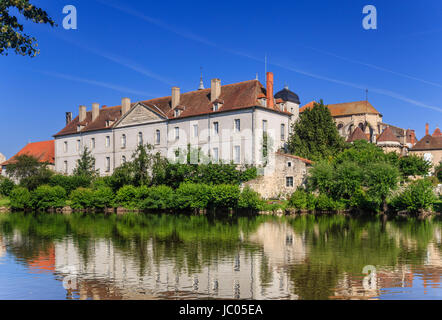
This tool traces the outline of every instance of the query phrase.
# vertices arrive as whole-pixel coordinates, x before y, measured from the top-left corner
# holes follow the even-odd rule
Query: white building
[[[285,147],[291,123],[297,119],[299,114],[299,99],[297,95],[285,88],[273,96],[273,74],[269,72],[267,76],[267,89],[257,80],[246,81],[222,86],[220,79],[212,79],[210,88],[180,94],[179,87],[173,87],[171,96],[133,103],[127,98],[123,98],[120,106],[108,107],[93,103],[91,111],[87,111],[85,106],[79,106],[79,115],[72,120],[71,113],[67,113],[66,127],[55,135],[55,168],[57,172],[71,173],[76,166],[76,162],[85,146],[89,149],[96,160],[96,167],[102,175],[110,174],[123,163],[130,160],[133,153],[140,143],[153,145],[157,151],[170,159],[175,159],[187,149],[188,143],[194,148],[199,148],[215,162],[220,160],[240,164],[253,164],[258,165],[262,163],[263,132],[269,136],[269,155],[278,150]]]

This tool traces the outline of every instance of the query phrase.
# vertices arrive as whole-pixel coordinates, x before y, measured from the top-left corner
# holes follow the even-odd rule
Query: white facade
[[[68,174],[72,173],[84,147],[90,150],[96,161],[96,167],[102,176],[110,174],[125,161],[130,161],[141,139],[143,144],[149,143],[164,156],[172,160],[176,159],[176,152],[185,152],[189,143],[194,148],[200,148],[204,155],[211,155],[212,161],[221,160],[227,162],[232,161],[239,164],[253,164],[258,165],[263,163],[262,152],[263,134],[265,130],[270,138],[269,149],[269,155],[285,146],[291,123],[298,118],[298,105],[286,101],[288,105],[286,111],[294,110],[293,115],[258,106],[183,118],[169,119],[141,103],[137,103],[110,128],[55,137],[55,171]]]

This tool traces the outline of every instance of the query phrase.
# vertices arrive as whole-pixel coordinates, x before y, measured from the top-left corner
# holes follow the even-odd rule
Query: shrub
[[[179,187],[175,192],[174,208],[183,209],[203,209],[208,207],[209,201],[212,195],[211,192],[211,187],[205,184],[182,183]]]
[[[442,213],[442,200],[436,200],[433,204],[433,209],[435,212]]]
[[[137,198],[138,192],[137,188],[131,185],[126,185],[119,189],[114,200],[114,206],[119,207],[131,208],[135,208],[137,205]]]
[[[335,208],[335,204],[333,200],[325,194],[320,194],[317,199],[316,209],[321,210],[334,210]]]
[[[238,201],[240,197],[240,190],[239,186],[233,185],[226,185],[220,184],[222,185],[216,185],[212,187],[211,193],[210,206],[217,208],[236,208],[238,205]]]
[[[147,188],[147,196],[142,200],[140,204],[140,208],[145,209],[169,209],[173,207],[173,203],[174,193],[173,189],[171,187],[162,185],[163,186],[159,186]]]
[[[98,189],[104,187],[112,187],[111,182],[111,178],[110,176],[107,176],[103,177],[98,177],[93,180],[92,184],[92,188],[94,189]]]
[[[22,187],[14,187],[10,193],[9,197],[10,199],[10,204],[11,208],[16,209],[22,209],[31,208],[32,206],[32,200],[31,193],[26,188]]]
[[[317,203],[317,199],[315,195],[311,193],[307,193],[306,200],[306,208],[309,210],[315,210]]]
[[[412,183],[400,194],[397,197],[393,198],[390,204],[396,211],[402,210],[406,210],[410,212],[416,212],[421,209],[429,209],[437,199],[433,191],[431,182],[426,179],[422,179],[416,181]]]
[[[51,177],[49,181],[49,185],[54,186],[60,186],[64,188],[67,194],[69,194],[74,190],[81,187],[84,188],[89,188],[91,184],[92,178],[91,176],[87,176],[83,175],[79,176],[70,176],[59,174],[58,174],[51,176]]]
[[[93,190],[89,188],[86,188],[80,187],[71,192],[70,196],[71,206],[72,208],[77,209],[82,209],[89,208],[93,207],[94,203],[95,195]]]
[[[109,187],[103,186],[98,188],[93,191],[93,207],[98,208],[107,208],[112,206],[113,198],[114,200],[114,195],[112,189]]]
[[[258,210],[262,207],[263,203],[263,201],[260,196],[259,193],[253,190],[249,187],[247,185],[242,191],[239,198],[238,203],[238,208],[247,209]]]
[[[142,201],[148,197],[149,197],[149,193],[150,191],[148,186],[144,185],[137,188],[136,189],[136,196],[137,200],[141,202]]]
[[[62,187],[58,186],[52,187],[48,185],[43,185],[38,187],[31,193],[32,197],[32,204],[33,208],[38,209],[43,209],[45,210],[49,208],[59,208],[64,206],[66,201],[66,191]]]
[[[4,177],[0,177],[0,195],[7,196],[9,196],[11,192],[15,185],[13,181],[9,179]]]
[[[304,189],[299,188],[293,193],[289,200],[289,205],[294,208],[299,209],[306,209],[307,207],[307,194]]]

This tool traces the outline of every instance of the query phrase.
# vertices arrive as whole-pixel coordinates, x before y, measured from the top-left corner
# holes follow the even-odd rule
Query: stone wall
[[[271,158],[268,165],[264,169],[263,175],[253,180],[246,182],[243,186],[248,186],[260,194],[264,199],[274,199],[287,198],[296,190],[298,186],[303,185],[305,182],[308,170],[311,164],[311,162],[307,160],[293,156],[277,153],[275,153]],[[293,186],[287,185],[287,177],[293,177]]]

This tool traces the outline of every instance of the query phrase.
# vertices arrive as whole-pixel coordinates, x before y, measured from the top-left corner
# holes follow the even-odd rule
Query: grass
[[[10,203],[9,198],[0,196],[0,207],[9,207],[10,205]]]

